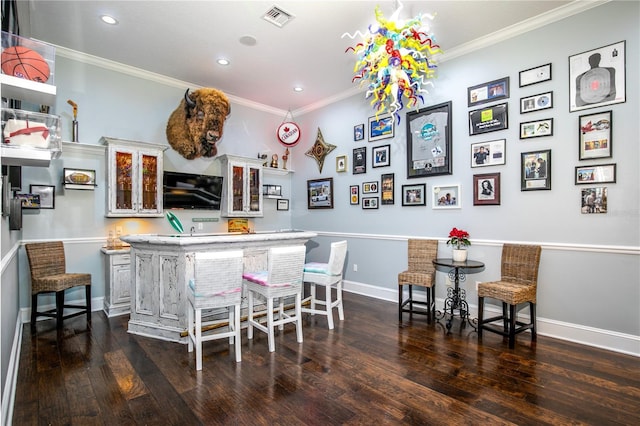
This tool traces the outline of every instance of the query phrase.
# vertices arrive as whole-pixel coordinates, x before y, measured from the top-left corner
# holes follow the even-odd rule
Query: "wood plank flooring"
[[[95,312],[89,330],[82,316],[65,321],[63,331],[56,333],[54,321],[38,322],[36,335],[31,334],[28,324],[24,327],[13,421],[13,425],[338,425],[404,424],[423,425],[551,425],[574,424],[607,425],[640,425],[640,362],[638,358],[539,336],[537,343],[531,343],[529,333],[518,336],[515,350],[509,350],[503,338],[488,332],[479,345],[474,331],[455,322],[450,335],[441,323],[427,324],[425,316],[404,317],[402,324],[397,323],[397,304],[345,293],[345,322],[336,321],[336,329],[328,330],[325,316],[304,317],[304,343],[297,344],[293,325],[285,326],[285,331],[276,334],[276,353],[268,353],[266,335],[256,330],[253,342],[243,333],[241,363],[237,363],[226,339],[204,343],[203,371],[195,372],[195,355],[187,353],[187,346],[127,334],[127,315],[109,319],[101,312]]]

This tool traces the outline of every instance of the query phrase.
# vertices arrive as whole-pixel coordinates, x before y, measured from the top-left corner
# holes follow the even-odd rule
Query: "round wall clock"
[[[296,145],[300,141],[301,132],[299,127],[296,123],[292,122],[284,122],[280,124],[277,130],[277,136],[280,143],[287,147],[291,147]]]

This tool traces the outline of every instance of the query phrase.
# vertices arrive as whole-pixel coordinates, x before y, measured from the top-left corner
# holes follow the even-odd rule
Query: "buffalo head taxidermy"
[[[217,155],[216,143],[222,138],[224,122],[230,111],[230,105],[228,99],[221,91],[211,88],[201,88],[190,93],[188,88],[177,109],[173,111],[168,120],[166,132],[167,138],[171,147],[187,159],[193,159],[201,157],[213,157]]]

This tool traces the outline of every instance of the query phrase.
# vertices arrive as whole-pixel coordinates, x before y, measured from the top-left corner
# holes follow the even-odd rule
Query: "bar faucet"
[[[195,230],[195,226],[192,226],[190,229],[190,233],[192,237],[194,233],[196,229]]]

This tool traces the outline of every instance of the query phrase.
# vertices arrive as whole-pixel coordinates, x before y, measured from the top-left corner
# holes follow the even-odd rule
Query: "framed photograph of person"
[[[551,150],[542,150],[540,151],[525,152],[521,153],[521,191],[544,190],[551,190]]]
[[[468,95],[468,107],[470,107],[485,103],[509,98],[509,77],[505,77],[500,79],[485,83],[470,87],[467,89]]]
[[[354,127],[354,141],[359,141],[364,140],[365,136],[364,134],[365,132],[364,124],[359,124],[355,126]]]
[[[608,192],[607,187],[591,187],[589,188],[585,188],[581,190],[581,214],[607,213],[608,203]]]
[[[359,203],[359,185],[352,185],[348,188],[350,188],[350,204],[353,205],[358,205]]]
[[[579,160],[583,160],[612,157],[612,111],[605,111],[596,113],[579,116]]]
[[[390,138],[394,137],[394,125],[393,116],[390,114],[381,114],[381,115],[370,117],[368,120],[369,142],[373,142],[379,140]]]
[[[626,41],[621,41],[616,43],[588,51],[573,55],[569,57],[569,111],[572,112],[614,104],[626,102]]]
[[[601,164],[603,165],[581,166],[575,167],[575,184],[577,185],[581,184],[604,183],[616,183],[616,164]]]
[[[402,206],[426,206],[426,184],[412,184],[410,185],[402,185]]]
[[[347,170],[347,155],[341,155],[336,157],[336,172],[340,173],[348,171]]]
[[[381,167],[390,166],[390,145],[383,145],[385,146],[373,147],[372,150],[372,167],[376,168],[377,167]]]
[[[362,209],[378,209],[379,202],[378,197],[363,197],[362,202]]]
[[[520,98],[520,113],[523,114],[541,110],[553,108],[553,92],[551,91],[549,92],[541,93],[536,95]]]
[[[387,174],[381,174],[381,205],[394,205],[394,173]]]
[[[323,178],[321,179],[308,180],[307,183],[308,209],[333,209],[333,178]]]
[[[473,175],[473,205],[500,205],[500,173],[489,173],[485,174]]]
[[[367,151],[366,147],[361,147],[353,149],[353,174],[361,174],[366,173],[366,151]]]
[[[553,136],[553,118],[548,118],[546,119],[526,122],[520,123],[520,139],[525,139],[548,136]]]
[[[55,185],[41,185],[31,184],[29,192],[36,195],[39,195],[40,201],[40,209],[55,209]]]
[[[457,209],[461,208],[461,189],[460,185],[449,185],[445,186],[434,186],[432,189],[432,209]]]
[[[478,167],[500,165],[504,165],[506,160],[505,150],[506,138],[497,140],[475,143],[471,144],[471,168]]]
[[[406,113],[407,131],[407,179],[452,174],[452,124],[451,101]]]
[[[504,103],[475,110],[469,112],[469,135],[471,136],[496,131],[508,129],[508,107],[507,103]]]
[[[363,182],[362,185],[362,193],[365,194],[378,193],[378,182],[376,181],[373,181],[369,182]]]
[[[552,78],[552,63],[547,64],[525,70],[519,72],[519,87],[523,87],[551,80]]]

